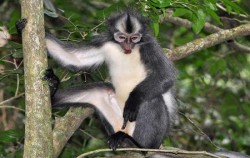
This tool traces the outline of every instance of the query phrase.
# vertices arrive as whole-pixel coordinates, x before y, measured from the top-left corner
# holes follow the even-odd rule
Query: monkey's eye
[[[141,39],[141,34],[135,34],[131,36],[131,41],[134,43],[136,43],[140,41]]]
[[[131,37],[132,41],[134,41],[138,39],[138,37],[134,36],[135,37]]]
[[[121,40],[125,40],[127,38],[124,36],[119,36],[120,41]]]
[[[118,32],[114,34],[114,39],[118,42],[124,42],[126,40],[127,36],[125,34]]]

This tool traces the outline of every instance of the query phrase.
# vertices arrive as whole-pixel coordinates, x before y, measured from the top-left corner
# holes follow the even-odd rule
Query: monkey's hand
[[[44,75],[43,79],[48,81],[48,83],[50,90],[51,97],[53,97],[57,90],[60,83],[60,82],[59,78],[55,75],[52,69],[46,69]]]
[[[123,129],[125,129],[126,125],[128,121],[132,122],[136,120],[139,110],[141,102],[140,96],[138,96],[136,92],[135,93],[134,91],[130,93],[129,97],[126,102],[125,105],[123,114],[124,122],[122,128]]]
[[[16,25],[16,29],[19,36],[21,36],[22,32],[22,31],[25,27],[27,23],[27,19],[23,18],[25,19],[19,19],[21,20],[17,21],[15,27]]]

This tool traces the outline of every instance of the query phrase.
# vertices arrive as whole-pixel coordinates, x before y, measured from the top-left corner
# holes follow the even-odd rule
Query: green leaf
[[[23,53],[22,49],[18,49],[18,50],[13,53],[12,52],[12,57],[17,58],[23,58]]]
[[[176,8],[174,12],[173,16],[177,17],[186,16],[190,16],[191,18],[192,12],[190,10],[183,8]]]
[[[247,14],[246,11],[243,10],[240,6],[235,3],[232,2],[228,0],[223,0],[224,3],[226,7],[228,13],[231,13],[233,9],[234,11],[235,9],[236,13],[240,14],[241,13]]]
[[[216,5],[216,1],[208,0],[209,1],[205,0],[205,4],[206,8],[208,8],[214,11],[218,10],[217,9]]]
[[[194,36],[193,32],[192,32],[187,29],[183,27],[181,27],[176,31],[174,33],[175,41],[174,41],[175,43],[174,44],[178,46],[185,44],[188,42],[190,42],[194,37],[192,36]]]
[[[159,34],[159,23],[152,23],[152,27],[154,32],[155,37],[157,37]]]
[[[192,24],[192,28],[195,33],[198,34],[202,29],[205,24],[206,20],[206,15],[203,10],[199,9],[196,15],[194,14],[192,21],[193,22]]]
[[[120,9],[124,8],[125,4],[121,1],[116,3],[115,3],[106,8],[96,12],[95,15],[96,13],[96,17],[99,17],[97,18],[102,19],[108,16],[112,13],[117,11],[118,10],[122,10]]]
[[[210,61],[214,63],[212,64],[211,64],[210,68],[210,72],[214,77],[217,73],[221,73],[227,69],[227,65],[225,61],[226,60],[220,60],[216,61]]]
[[[206,11],[210,16],[211,17],[219,24],[222,25],[220,18],[215,11],[209,8],[207,8]]]
[[[11,129],[13,130],[1,131],[0,132],[0,143],[7,143],[14,142],[21,138],[24,134],[24,131],[23,130],[19,130]]]
[[[150,4],[156,7],[161,8],[165,8],[169,6],[170,6],[170,0],[152,0],[148,2],[150,3]]]

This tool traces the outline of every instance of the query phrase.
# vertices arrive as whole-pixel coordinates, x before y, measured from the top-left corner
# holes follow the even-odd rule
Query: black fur
[[[60,83],[60,82],[59,78],[55,75],[52,69],[48,69],[44,71],[46,72],[45,73],[43,79],[48,81],[48,83],[49,85],[51,98],[53,98],[57,90]]]
[[[131,33],[132,33],[133,29],[133,27],[130,16],[131,15],[127,14],[126,25],[126,32]]]
[[[116,150],[116,148],[124,147],[129,146],[142,148],[142,146],[135,141],[132,137],[125,133],[121,131],[118,132],[113,134],[109,137],[108,143],[110,147],[112,150]]]
[[[16,25],[16,29],[19,36],[20,35],[21,37],[22,31],[25,27],[27,23],[27,19],[23,18],[25,19],[19,19],[21,20],[17,21],[15,27]]]
[[[130,8],[129,8],[125,11],[124,11],[111,15],[112,16],[108,18],[106,22],[107,32],[110,36],[111,37],[113,37],[113,34],[118,31],[115,27],[116,22],[122,18],[122,17],[126,15],[130,15],[130,17],[132,16],[137,19],[142,26],[142,28],[139,32],[141,33],[150,32],[149,28],[148,24],[149,26],[149,20],[141,15],[137,13],[137,12]]]
[[[48,35],[47,38],[55,41],[62,46],[64,50],[68,50],[70,52],[74,52],[75,50],[100,49],[107,42],[111,42],[119,44],[114,39],[114,34],[119,30],[116,27],[117,22],[123,17],[127,17],[125,25],[126,25],[125,30],[129,33],[135,29],[131,22],[132,17],[138,20],[141,26],[139,32],[142,36],[140,42],[137,43],[139,50],[141,61],[145,68],[147,73],[146,78],[135,87],[130,94],[125,104],[123,115],[124,121],[123,128],[125,128],[128,121],[136,121],[136,125],[132,137],[120,131],[115,134],[110,125],[102,114],[102,111],[98,111],[100,117],[110,137],[109,141],[109,145],[113,150],[121,146],[121,142],[125,142],[131,146],[131,143],[137,146],[147,148],[159,148],[165,135],[169,130],[176,114],[175,111],[175,103],[173,91],[174,91],[175,73],[175,69],[171,61],[168,60],[162,49],[151,33],[148,28],[148,20],[132,10],[129,9],[124,12],[119,13],[112,16],[106,21],[107,31],[98,36],[90,43],[73,45],[59,41]],[[98,88],[102,89],[106,86],[103,82],[101,85],[96,84],[84,86],[83,87],[79,86],[70,90],[57,94],[56,97],[58,101],[54,104],[64,103],[63,98],[67,95],[74,95],[83,91],[86,91],[90,88]],[[171,94],[170,99],[172,105],[167,106],[162,95],[167,92]],[[78,71],[91,67],[88,64],[88,67],[80,66],[66,65],[67,68]],[[169,110],[168,107],[174,108]]]

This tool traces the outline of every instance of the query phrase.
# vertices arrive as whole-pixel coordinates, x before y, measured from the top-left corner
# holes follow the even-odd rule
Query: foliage
[[[177,93],[180,114],[173,131],[168,138],[165,139],[164,145],[172,146],[190,150],[214,150],[220,148],[231,150],[244,152],[250,154],[250,117],[250,56],[241,52],[234,51],[226,44],[222,44],[202,51],[192,55],[175,63],[178,70]],[[144,0],[136,1],[108,0],[104,2],[100,0],[85,1],[77,0],[73,1],[63,0],[56,0],[53,6],[48,7],[51,12],[46,12],[46,28],[57,33],[57,36],[63,40],[69,40],[73,41],[90,40],[92,36],[104,30],[105,26],[104,24],[105,18],[114,12],[128,6],[133,6],[145,16],[150,17],[152,24],[152,30],[162,46],[171,48],[182,45],[198,37],[204,37],[209,34],[202,29],[206,21],[214,24],[223,28],[226,24],[220,19],[224,17],[234,19],[241,24],[242,22],[249,21],[249,17],[244,19],[241,15],[248,16],[250,2],[246,0],[238,0],[236,1],[224,0]],[[0,70],[0,84],[1,88],[4,92],[4,99],[9,98],[24,91],[22,56],[21,45],[12,42],[5,47],[0,49],[1,54],[0,59],[0,65],[4,66],[4,70]],[[106,147],[106,137],[97,119],[93,117],[84,122],[80,128],[70,140],[60,157],[74,157],[79,154],[94,149]],[[22,153],[23,135],[24,123],[19,120],[24,120],[24,114],[16,109],[6,109],[0,108],[1,119],[5,112],[8,114],[7,121],[12,121],[15,125],[9,127],[0,123],[0,157],[12,156],[13,157],[21,157]],[[49,65],[54,68],[56,73],[63,81],[61,88],[72,85],[101,80],[105,80],[108,74],[106,68],[103,67],[94,72],[83,72],[75,74],[61,68],[51,60]],[[5,12],[3,4],[0,7],[0,16],[2,23],[8,26],[10,33],[15,33],[15,23],[20,17],[20,9],[18,1],[9,2],[5,0],[4,4],[8,6],[9,12]],[[160,19],[161,15],[169,14],[169,10],[173,11],[174,16],[190,20],[192,23],[192,31],[184,26],[178,27],[172,24],[161,22]],[[18,98],[10,105],[24,109],[24,103],[23,98]],[[250,44],[248,38],[237,39],[241,43]],[[61,111],[54,111],[55,116],[61,115]],[[10,118],[14,115],[18,115],[15,120]],[[59,18],[53,18],[59,15]]]

